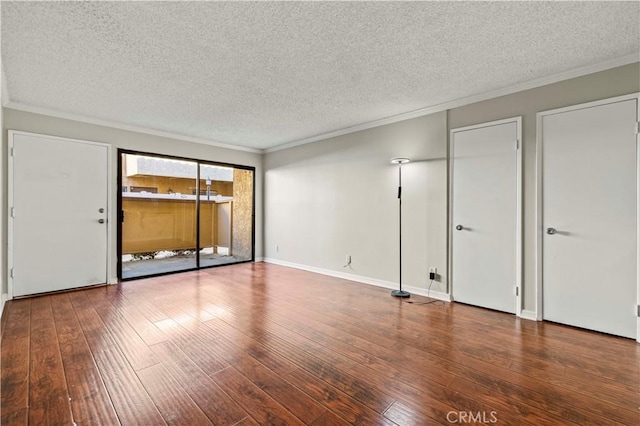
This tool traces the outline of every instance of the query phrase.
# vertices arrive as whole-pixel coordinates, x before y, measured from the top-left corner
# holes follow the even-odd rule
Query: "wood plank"
[[[83,333],[67,294],[63,293],[51,296],[53,312],[70,399],[74,421],[79,424],[119,424],[118,418]]]
[[[243,407],[259,424],[278,425],[303,425],[303,423],[290,412],[232,367],[230,367],[211,376],[211,377],[220,387]]]
[[[49,295],[32,299],[31,304],[30,362],[29,383],[29,424],[71,424],[73,420],[68,391],[56,333]]]
[[[349,424],[347,421],[341,418],[332,412],[330,411],[326,411],[312,423],[311,422],[311,426],[348,426]]]
[[[230,365],[209,348],[216,345],[215,338],[210,338],[200,333],[193,333],[183,328],[177,323],[171,319],[167,319],[157,323],[158,328],[163,331],[165,335],[191,359],[206,375],[211,375],[226,368]]]
[[[226,322],[217,319],[204,322],[198,333],[199,336],[208,336],[215,339],[214,343],[216,353],[228,362],[233,363],[237,354],[248,354],[272,371],[280,375],[286,374],[298,368],[295,364],[288,359],[271,350],[257,341],[234,328],[229,326]]]
[[[510,370],[536,379],[553,385],[555,387],[563,388],[577,394],[582,394],[587,397],[598,393],[600,399],[607,402],[619,406],[621,409],[635,412],[639,409],[639,399],[629,392],[623,385],[604,379],[599,380],[597,384],[592,380],[582,380],[569,377],[565,374],[566,368],[560,374],[558,369],[550,368],[538,368],[531,365],[514,362],[511,365]],[[638,375],[638,381],[640,381],[640,375]]]
[[[178,383],[182,384],[186,392],[212,422],[218,425],[232,425],[245,419],[249,414],[234,401],[204,372],[177,346],[169,342],[164,342],[153,346],[152,350],[163,360],[162,364]]]
[[[479,384],[478,382],[483,381],[482,386],[488,389],[486,394],[492,394],[500,398],[507,398],[518,403],[526,404],[558,417],[566,421],[577,423],[583,425],[613,425],[618,423],[600,415],[586,411],[587,407],[582,407],[582,404],[574,405],[563,401],[566,397],[560,395],[555,392],[545,392],[544,388],[538,387],[531,390],[530,386],[525,387],[487,375],[480,376],[481,373],[477,373],[476,376],[467,380],[457,377],[451,385],[451,389],[461,392],[467,392],[471,387],[468,382]],[[482,387],[474,387],[478,390]]]
[[[138,334],[145,343],[150,346],[167,340],[166,336],[149,320],[136,308],[132,307],[125,307],[119,310],[121,311],[123,317]]]
[[[0,424],[26,424],[28,420],[29,392],[30,329],[30,312],[31,299],[7,302],[3,313],[6,323],[6,330],[2,337],[2,343],[0,347],[0,363],[2,370],[0,385],[1,409]]]
[[[385,411],[384,416],[399,425],[420,425],[425,424],[425,416],[423,412],[414,409],[400,401],[396,401]],[[430,418],[429,424],[442,424],[440,425],[448,424],[443,421],[438,421]],[[446,413],[451,412],[456,412],[452,410]],[[446,414],[443,418],[446,419]]]
[[[167,424],[172,425],[206,425],[213,424],[202,411],[187,394],[184,389],[167,371],[161,364],[157,364],[137,372],[138,376],[161,413]]]
[[[130,364],[115,343],[101,319],[87,299],[85,291],[69,293],[69,298],[76,314],[101,376],[119,419],[122,424],[166,424],[138,378]]]
[[[286,380],[306,393],[317,401],[321,403],[334,413],[352,425],[367,425],[391,423],[391,421],[387,421],[381,414],[376,412],[343,392],[302,369],[298,369],[284,376]]]
[[[115,342],[131,364],[135,371],[141,369],[157,364],[159,362],[146,344],[118,311],[115,307],[99,298],[97,293],[88,293],[90,301]]]
[[[116,346],[105,346],[94,353],[95,359],[118,416],[123,425],[134,424],[144,424],[155,425],[166,424],[154,403],[127,360]]]
[[[238,356],[232,366],[264,392],[284,406],[292,413],[306,424],[311,423],[327,410],[324,407],[302,392],[284,380],[278,375],[264,366],[251,356]]]
[[[283,356],[312,373],[317,377],[336,387],[369,407],[376,412],[381,413],[394,402],[393,398],[379,388],[372,387],[362,380],[334,367],[332,363],[326,362],[305,351],[299,347],[273,334],[260,331],[256,339]],[[218,320],[211,320],[204,324],[214,327],[217,323],[219,331],[225,329]]]

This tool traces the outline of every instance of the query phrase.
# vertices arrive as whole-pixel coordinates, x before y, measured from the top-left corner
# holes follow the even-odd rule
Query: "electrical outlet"
[[[429,279],[431,280],[435,280],[437,277],[437,269],[436,267],[433,267],[429,268]]]

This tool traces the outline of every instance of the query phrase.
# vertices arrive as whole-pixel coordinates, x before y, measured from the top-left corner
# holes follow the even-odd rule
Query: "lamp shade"
[[[397,158],[392,158],[390,162],[393,164],[404,164],[410,162],[410,160],[409,158],[401,157],[395,157]]]

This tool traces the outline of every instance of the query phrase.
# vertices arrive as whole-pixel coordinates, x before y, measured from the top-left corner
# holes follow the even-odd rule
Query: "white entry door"
[[[520,183],[519,164],[521,160],[519,144],[521,119],[519,117],[481,125],[451,130],[451,138],[452,240],[452,266],[451,270],[452,292],[454,300],[474,305],[511,313],[520,313],[517,291],[520,279],[520,221],[519,217]]]
[[[15,297],[97,284],[106,283],[107,275],[108,147],[103,145],[19,132],[10,132],[9,217],[9,272],[10,296]]]
[[[636,124],[638,120],[637,99],[628,96],[626,100],[612,100],[541,113],[539,117],[542,157],[542,245],[543,319],[636,339],[637,271],[637,165]]]

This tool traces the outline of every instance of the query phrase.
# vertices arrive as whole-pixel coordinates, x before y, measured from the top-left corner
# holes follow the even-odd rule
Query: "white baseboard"
[[[537,315],[535,311],[522,310],[520,316],[520,318],[526,319],[528,320],[537,321]]]
[[[118,279],[116,278],[110,278],[107,282],[108,285],[118,284]]]
[[[264,262],[278,265],[307,271],[320,274],[348,280],[365,284],[391,289],[398,289],[398,284],[393,282],[347,273],[321,268],[300,264],[269,258],[264,258]],[[404,285],[403,289],[413,294],[419,295],[449,302],[452,300],[450,295],[446,293],[432,290],[427,292],[427,289]]]
[[[265,258],[263,257],[255,257],[254,262],[256,263],[260,262],[264,262],[265,260]]]
[[[4,308],[5,304],[8,299],[8,294],[5,293],[1,295],[0,300],[0,318],[1,318]]]

